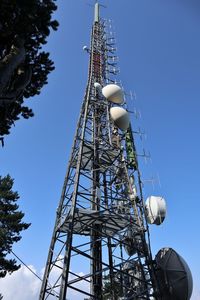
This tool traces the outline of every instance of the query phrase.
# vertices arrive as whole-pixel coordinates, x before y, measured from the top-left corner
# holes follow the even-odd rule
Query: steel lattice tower
[[[118,129],[111,118],[109,112],[113,104],[104,97],[99,88],[111,83],[115,83],[116,63],[114,40],[106,31],[105,21],[101,20],[99,14],[99,4],[95,3],[95,16],[91,36],[91,45],[87,50],[90,56],[88,77],[88,81],[74,140],[57,214],[40,294],[40,300],[56,298],[63,300],[68,299],[68,290],[74,290],[82,295],[82,299],[157,299],[158,290],[149,242],[149,232],[144,209],[141,180],[133,133],[130,124],[126,132]]]

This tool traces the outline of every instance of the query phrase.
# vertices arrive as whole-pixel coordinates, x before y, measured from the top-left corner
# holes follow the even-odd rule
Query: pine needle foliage
[[[54,68],[54,63],[49,57],[49,53],[42,50],[42,46],[47,43],[47,38],[52,30],[57,30],[58,24],[57,20],[52,20],[52,16],[57,7],[56,0],[1,0],[0,3],[0,137],[10,133],[10,129],[13,124],[22,117],[26,119],[34,115],[32,110],[23,104],[25,99],[40,94],[42,88],[47,82],[48,75]]]
[[[8,175],[4,177],[0,177],[0,277],[5,277],[7,273],[11,273],[19,269],[21,267],[17,263],[15,259],[6,258],[11,252],[14,243],[18,242],[21,238],[21,231],[25,230],[31,225],[23,222],[24,213],[20,211],[17,202],[19,199],[18,193],[12,190],[14,180]]]

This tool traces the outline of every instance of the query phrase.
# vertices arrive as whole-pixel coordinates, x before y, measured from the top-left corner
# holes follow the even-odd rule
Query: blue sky
[[[196,289],[200,290],[199,263],[200,242],[199,235],[199,216],[200,206],[199,195],[200,143],[198,138],[200,125],[200,9],[199,0],[117,0],[102,1],[108,8],[102,8],[101,15],[114,21],[121,74],[119,76],[127,92],[131,90],[136,92],[136,100],[130,104],[140,110],[142,118],[137,121],[133,116],[132,121],[134,129],[140,127],[145,130],[148,138],[144,141],[145,149],[151,153],[152,162],[145,164],[141,163],[144,180],[159,174],[161,188],[157,182],[153,191],[149,183],[145,182],[145,194],[163,195],[167,201],[168,211],[166,221],[159,227],[151,226],[151,242],[154,255],[163,246],[171,246],[186,259],[192,271]],[[91,26],[93,19],[93,10],[87,3],[94,4],[91,0],[59,0],[56,17],[60,23],[59,31],[52,33],[46,48],[55,62],[56,69],[49,77],[49,84],[43,88],[41,95],[27,101],[28,105],[34,109],[35,117],[29,120],[21,120],[16,123],[9,136],[5,138],[5,146],[0,152],[1,175],[9,174],[15,178],[15,188],[21,196],[20,207],[26,214],[25,220],[33,224],[23,235],[23,239],[14,247],[14,251],[28,264],[33,266],[39,272],[45,265],[59,199],[79,113],[87,78],[88,55],[82,51],[82,47],[89,44]],[[139,151],[143,147],[137,138]],[[12,300],[7,296],[5,300]]]

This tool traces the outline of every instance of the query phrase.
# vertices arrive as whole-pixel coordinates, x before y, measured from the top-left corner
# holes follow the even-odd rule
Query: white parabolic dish
[[[159,225],[164,221],[166,214],[166,204],[165,199],[159,196],[151,196],[147,198],[145,206],[145,210],[148,223],[153,224]]]
[[[124,108],[120,107],[111,107],[110,112],[111,117],[115,124],[119,129],[124,130],[124,131],[128,129],[129,125],[129,115],[127,111]]]
[[[94,86],[97,90],[101,91],[102,89],[101,85],[97,82],[96,83],[95,81]]]
[[[122,104],[123,102],[123,93],[121,87],[117,86],[119,85],[113,84],[109,84],[104,87],[103,86],[102,92],[103,96],[109,100],[110,101],[117,104]]]

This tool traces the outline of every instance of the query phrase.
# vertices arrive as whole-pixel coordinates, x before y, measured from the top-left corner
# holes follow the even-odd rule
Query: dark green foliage
[[[5,277],[6,274],[18,270],[21,266],[16,264],[16,260],[7,258],[7,255],[11,252],[13,244],[21,239],[20,235],[21,231],[25,230],[31,225],[23,222],[22,220],[25,214],[18,210],[19,207],[17,203],[19,196],[17,192],[13,192],[12,189],[14,181],[8,174],[6,177],[0,177],[0,277]]]
[[[52,14],[57,8],[54,0],[1,0],[0,3],[0,137],[8,134],[13,123],[21,117],[27,118],[34,116],[32,110],[24,105],[24,99],[39,94],[44,84],[47,84],[47,79],[48,75],[54,68],[53,63],[49,57],[49,53],[41,51],[42,45],[46,44],[50,29],[57,30],[58,24],[57,20],[52,20]]]

